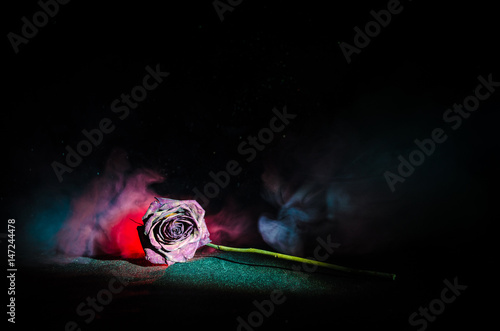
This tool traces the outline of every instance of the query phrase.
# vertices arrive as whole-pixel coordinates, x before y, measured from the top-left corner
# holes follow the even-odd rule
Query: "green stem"
[[[251,248],[237,248],[220,245],[216,245],[209,242],[206,246],[214,248],[218,250],[232,252],[249,253],[253,253],[271,256],[282,259],[315,265],[339,271],[355,274],[361,274],[380,277],[395,280],[396,274],[373,271],[357,269],[350,268],[314,260],[283,254],[259,249]]]

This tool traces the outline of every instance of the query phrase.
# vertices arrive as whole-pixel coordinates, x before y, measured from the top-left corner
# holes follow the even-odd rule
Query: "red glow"
[[[139,225],[130,219],[142,224],[142,218],[156,194],[147,187],[152,183],[164,180],[159,174],[151,170],[143,169],[138,169],[131,173],[129,171],[130,167],[125,153],[121,151],[115,151],[107,161],[106,168],[103,176],[94,179],[82,193],[72,201],[72,212],[59,232],[57,236],[59,252],[72,256],[90,256],[109,255],[126,258],[139,258],[145,255],[139,240],[137,229]]]
[[[125,213],[113,228],[111,229],[109,247],[113,251],[118,252],[124,258],[143,258],[145,254],[139,239],[137,228],[142,222],[142,217],[146,211],[148,206],[142,210],[136,210]]]

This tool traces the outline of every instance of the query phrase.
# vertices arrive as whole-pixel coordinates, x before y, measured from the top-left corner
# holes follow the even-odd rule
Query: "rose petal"
[[[170,261],[163,256],[148,248],[145,248],[146,258],[149,262],[156,264],[164,264],[171,265],[175,263],[174,261]]]
[[[159,198],[155,198],[155,201],[152,202],[149,207],[142,219],[144,221],[149,218],[149,216],[157,210],[161,205],[161,204],[158,199]]]

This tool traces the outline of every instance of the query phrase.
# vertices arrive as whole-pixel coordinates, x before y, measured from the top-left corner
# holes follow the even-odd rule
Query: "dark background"
[[[208,172],[222,170],[229,159],[243,160],[236,150],[241,141],[268,125],[273,106],[298,116],[252,163],[244,164],[242,173],[210,203],[207,213],[220,212],[229,197],[258,213],[274,209],[262,199],[262,175],[269,166],[277,169],[285,179],[300,183],[313,176],[309,164],[340,156],[330,176],[371,176],[382,182],[371,195],[390,195],[388,219],[374,225],[378,232],[365,234],[356,246],[384,241],[372,251],[346,250],[337,261],[393,270],[403,278],[397,288],[406,307],[398,312],[404,318],[439,295],[443,280],[457,277],[470,287],[428,329],[445,329],[465,323],[481,324],[490,319],[494,304],[487,302],[494,288],[494,221],[497,217],[498,90],[454,132],[441,120],[444,111],[473,93],[479,75],[498,81],[498,18],[493,3],[404,1],[402,10],[348,65],[338,44],[343,41],[353,45],[354,26],[362,27],[372,19],[369,11],[386,9],[387,1],[327,3],[322,2],[244,1],[220,21],[211,1],[110,3],[73,1],[60,7],[58,14],[15,54],[6,36],[4,40],[4,96],[1,126],[3,158],[1,205],[2,217],[18,219],[18,251],[27,257],[18,299],[29,300],[37,278],[48,281],[42,293],[61,293],[72,287],[70,276],[64,283],[31,265],[30,257],[41,253],[29,227],[42,216],[50,229],[62,222],[43,215],[46,207],[63,220],[69,201],[83,191],[87,183],[102,174],[106,160],[117,147],[127,152],[132,168],[150,168],[167,177],[165,183],[153,185],[159,195],[182,199],[192,195],[192,189],[211,181]],[[415,148],[412,140],[427,138],[434,127],[443,127],[450,137],[391,195],[382,176],[385,170],[396,171],[398,154],[406,155]],[[52,161],[64,162],[65,145],[76,146],[83,137],[81,130],[96,128],[103,117],[111,118],[116,127],[60,184],[51,167]],[[111,102],[143,81],[146,66],[157,66],[171,74],[122,122],[110,110]],[[4,33],[20,33],[22,16],[30,18],[40,8],[34,0],[4,4],[3,17]],[[364,301],[399,307],[390,297],[359,297],[345,306],[348,316],[368,323],[375,319],[369,306],[357,304]],[[297,303],[271,321],[275,327],[290,328],[282,321],[292,319],[307,326],[307,320],[296,317],[311,311]],[[232,303],[248,312],[251,293],[207,307],[207,315]],[[319,320],[348,325],[349,321],[323,307]],[[29,308],[37,317],[44,316],[44,308],[35,309],[26,305],[20,322],[29,322]],[[232,314],[226,321],[210,320],[208,326],[236,328]],[[386,328],[412,329],[404,319]],[[380,319],[374,328],[385,329]],[[418,292],[420,296],[403,295]],[[74,308],[78,299],[68,305]]]

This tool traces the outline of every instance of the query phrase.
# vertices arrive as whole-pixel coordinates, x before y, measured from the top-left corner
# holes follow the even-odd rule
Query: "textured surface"
[[[178,263],[169,267],[151,265],[142,260],[110,260],[86,258],[67,258],[41,257],[38,263],[25,268],[19,281],[19,320],[23,322],[30,322],[27,313],[41,323],[45,329],[63,330],[68,322],[74,321],[84,330],[98,330],[137,327],[175,327],[203,328],[216,327],[222,330],[237,330],[240,316],[245,322],[257,308],[253,303],[271,299],[272,291],[281,291],[281,303],[273,305],[272,312],[261,320],[256,319],[254,330],[277,329],[289,329],[327,325],[336,330],[373,327],[377,329],[402,330],[417,330],[408,323],[409,315],[439,295],[444,277],[452,280],[457,274],[451,274],[445,270],[452,265],[459,276],[460,283],[471,284],[474,280],[465,269],[449,258],[447,265],[434,264],[432,270],[418,270],[418,261],[413,267],[410,260],[399,260],[398,277],[394,282],[380,279],[348,276],[334,272],[318,269],[314,272],[305,272],[301,265],[257,255],[222,252],[210,252],[187,263]],[[436,329],[447,328],[474,319],[474,323],[478,323],[471,311],[478,288],[469,287],[460,299],[431,325]],[[98,297],[106,303],[93,310],[86,300]],[[103,293],[111,288],[120,290],[109,298]]]

